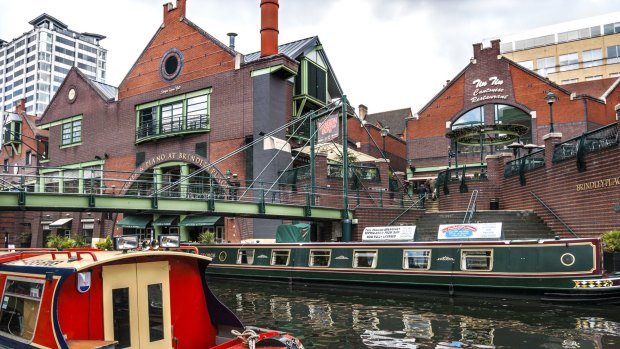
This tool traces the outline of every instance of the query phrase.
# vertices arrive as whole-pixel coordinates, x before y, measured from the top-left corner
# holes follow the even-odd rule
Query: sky
[[[416,113],[439,92],[443,86],[464,68],[472,56],[472,44],[488,39],[566,21],[620,11],[620,0],[352,0],[279,0],[279,44],[318,35],[344,93],[353,107],[365,104],[370,114],[409,107]],[[163,0],[20,0],[0,0],[0,39],[9,41],[32,29],[28,22],[44,12],[67,24],[71,30],[101,34],[107,36],[100,44],[108,50],[107,83],[117,87],[163,21]],[[187,18],[224,43],[228,44],[227,32],[237,32],[236,50],[244,54],[260,51],[260,0],[187,0]]]

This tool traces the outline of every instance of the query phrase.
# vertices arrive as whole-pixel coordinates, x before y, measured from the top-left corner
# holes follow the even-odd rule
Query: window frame
[[[460,257],[460,269],[463,271],[471,271],[476,272],[489,271],[493,271],[494,249],[465,249],[461,250]],[[483,257],[487,260],[487,269],[478,269],[468,268],[467,265],[468,257],[475,259],[482,259],[480,255],[475,255],[475,253],[489,253]],[[470,253],[472,254],[469,257],[468,254]]]
[[[353,251],[352,260],[352,267],[356,269],[376,269],[378,262],[378,250],[376,249],[357,249]],[[364,256],[358,256],[358,254],[362,254],[363,253],[373,254],[371,266],[360,266],[359,264],[358,257],[366,257]]]
[[[329,267],[331,263],[331,258],[332,250],[330,249],[311,249],[309,252],[309,257],[308,266],[311,267]],[[315,265],[313,257],[318,257],[314,255],[314,254],[318,252],[327,252],[327,264],[325,265]],[[319,256],[322,257],[326,257],[324,256]]]
[[[290,249],[272,249],[271,253],[270,264],[272,266],[288,266],[290,261],[291,251]],[[276,263],[277,255],[279,253],[286,253],[286,261],[284,264],[278,263]]]
[[[31,336],[30,338],[26,338],[21,335],[15,335],[11,333],[0,330],[0,336],[11,338],[17,341],[25,343],[31,343],[34,338],[41,313],[43,295],[46,288],[45,280],[13,276],[7,276],[4,283],[2,295],[3,300],[10,296],[16,298],[15,303],[17,305],[17,298],[21,298],[23,303],[26,300],[38,302],[38,307],[34,315],[36,320],[32,321],[27,320],[23,322],[33,324]],[[31,294],[21,294],[13,292],[7,292],[7,288],[9,287],[9,281],[14,281],[41,285],[38,289],[38,295],[32,295],[33,290],[31,286],[30,290]],[[3,307],[0,311],[0,319],[2,314],[6,309]],[[23,308],[25,308],[27,304],[22,303]],[[22,317],[25,317],[25,314],[21,314]],[[27,313],[24,310],[23,313]],[[7,330],[11,330],[7,328]]]
[[[431,265],[432,261],[432,249],[403,249],[403,269],[408,270],[430,270]],[[415,267],[411,267],[409,262],[409,258],[426,258],[426,267],[422,268]],[[408,256],[407,253],[409,252],[425,252],[428,254],[424,256]],[[415,265],[415,260],[414,263]]]
[[[236,264],[243,265],[253,265],[254,263],[255,253],[255,249],[252,249],[242,248],[237,251],[237,255]],[[242,252],[246,252],[245,256],[246,258],[246,263],[242,262]],[[248,255],[247,252],[251,252],[251,256]]]

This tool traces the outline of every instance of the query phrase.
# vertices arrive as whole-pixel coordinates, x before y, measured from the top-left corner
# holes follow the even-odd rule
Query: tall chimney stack
[[[261,0],[260,8],[261,6],[261,51],[260,56],[263,57],[273,55],[278,53],[278,13],[279,7],[278,0]]]

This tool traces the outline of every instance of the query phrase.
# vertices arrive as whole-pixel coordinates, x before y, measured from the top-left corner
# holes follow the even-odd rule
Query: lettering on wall
[[[508,97],[503,86],[504,81],[500,79],[496,76],[492,76],[486,80],[476,79],[471,82],[474,84],[475,88],[470,99],[472,103],[478,102],[491,99],[507,99]]]
[[[177,86],[170,87],[160,90],[160,94],[165,94],[177,91],[181,89],[181,85],[177,85]]]
[[[582,191],[596,189],[611,187],[620,185],[620,177],[614,177],[610,178],[592,181],[579,184],[576,185],[576,192]]]
[[[145,171],[150,168],[158,164],[169,161],[183,161],[192,163],[202,168],[210,164],[205,159],[195,154],[179,152],[169,152],[171,153],[160,154],[143,162],[140,167],[138,167],[130,177],[129,180],[133,181],[137,180],[140,175]],[[211,175],[219,180],[218,176],[218,172],[214,165],[208,171]]]

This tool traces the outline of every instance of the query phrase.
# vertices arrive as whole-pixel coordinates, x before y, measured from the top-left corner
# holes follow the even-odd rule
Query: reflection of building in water
[[[380,321],[377,315],[377,311],[373,309],[364,309],[364,307],[354,305],[352,313],[353,327],[356,330],[379,330]]]
[[[413,314],[403,313],[402,322],[403,320],[404,331],[407,335],[407,337],[430,339],[434,336],[433,335],[432,325],[430,320],[426,319],[420,314]]]
[[[292,321],[291,306],[290,302],[287,298],[279,297],[274,297],[269,300],[272,317],[276,320],[288,321]]]
[[[329,328],[335,326],[332,317],[332,312],[331,305],[327,304],[318,304],[308,303],[309,317],[310,321],[315,327],[322,328]]]
[[[475,345],[479,345],[494,346],[494,328],[490,327],[488,320],[484,320],[467,317],[465,317],[463,321],[460,322],[461,332],[461,341],[467,343]]]
[[[585,317],[581,318],[576,318],[576,329],[595,330],[594,332],[614,335],[616,336],[620,335],[620,322],[615,322],[606,320],[601,318],[591,317]]]

